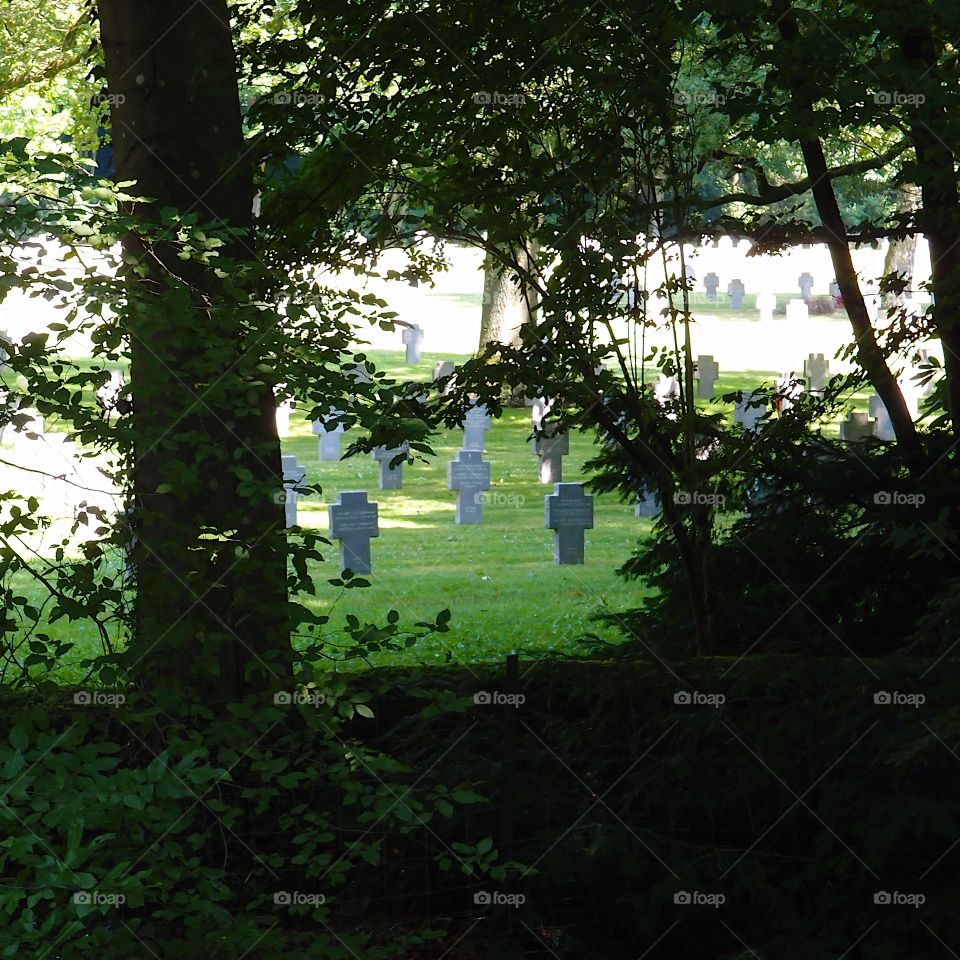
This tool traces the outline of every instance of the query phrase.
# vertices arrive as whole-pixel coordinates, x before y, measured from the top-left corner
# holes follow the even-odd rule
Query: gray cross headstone
[[[798,284],[801,294],[801,296],[804,301],[808,301],[811,296],[814,279],[812,275],[808,272],[803,272],[798,278]]]
[[[719,375],[719,367],[712,355],[701,355],[697,357],[696,368],[698,383],[697,394],[699,398],[709,399],[713,397],[715,383]]]
[[[439,361],[435,366],[433,372],[433,380],[435,383],[441,379],[455,374],[455,364],[451,361]],[[442,391],[444,395],[448,394],[453,388],[455,384],[455,378],[449,381],[444,387]]]
[[[804,362],[803,367],[804,377],[811,391],[822,392],[826,387],[829,376],[829,362],[822,353],[818,354],[811,353]]]
[[[836,298],[841,296],[841,292],[840,285],[835,278],[830,284],[829,291],[832,297]]]
[[[741,280],[737,279],[733,279],[728,285],[727,292],[730,298],[730,305],[731,309],[738,310],[742,308],[743,299],[745,292],[745,287]]]
[[[562,458],[569,453],[569,434],[565,432],[558,432],[555,427],[551,432],[543,434],[534,438],[533,451],[540,459],[539,474],[540,482],[545,484],[562,482]]]
[[[659,501],[656,495],[645,486],[638,492],[635,505],[635,516],[645,518],[653,518],[659,515],[661,511]]]
[[[379,489],[383,490],[402,489],[402,479],[403,461],[399,462],[395,467],[391,467],[391,461],[402,454],[406,453],[409,448],[407,444],[402,444],[401,446],[390,448],[379,446],[372,451],[372,456],[380,464],[379,477]]]
[[[482,522],[482,492],[489,489],[491,485],[491,462],[482,460],[482,450],[465,450],[458,451],[456,459],[448,463],[448,489],[457,491],[455,520],[456,524],[476,524]]]
[[[719,284],[719,278],[716,273],[712,272],[706,274],[703,281],[707,299],[709,301],[715,301]]]
[[[284,493],[285,520],[287,528],[297,525],[297,503],[299,496],[299,489],[305,478],[305,468],[299,465],[295,456],[285,455],[281,457]]]
[[[353,573],[371,573],[370,538],[379,537],[378,506],[375,502],[368,502],[366,491],[347,491],[338,493],[336,503],[328,506],[330,538],[340,540],[340,570],[350,569]]]
[[[554,563],[559,564],[584,564],[584,530],[594,526],[593,496],[585,494],[581,483],[563,483],[559,482],[554,485],[554,493],[545,496],[545,528],[554,529]]]
[[[320,419],[312,422],[311,427],[313,433],[318,436],[318,459],[322,461],[339,461],[341,457],[341,439],[345,431],[343,424],[338,422],[331,427],[327,425],[328,421]],[[331,413],[335,414],[339,412],[331,409]]]
[[[291,400],[286,400],[277,406],[276,411],[276,421],[278,437],[285,438],[289,436],[290,432],[290,420],[293,404]]]
[[[868,413],[858,412],[851,412],[845,420],[840,424],[840,438],[847,442],[861,441],[874,436],[874,423],[870,418]]]
[[[745,431],[756,431],[757,425],[766,413],[766,401],[748,396],[744,396],[742,400],[735,402],[734,419]]]
[[[372,380],[372,376],[365,362],[361,362],[350,367],[345,371],[345,375],[357,383],[370,383]]]
[[[463,449],[483,451],[485,446],[485,434],[491,423],[491,418],[485,406],[477,404],[470,408],[465,415],[464,428]]]
[[[401,339],[406,349],[406,364],[417,364],[421,362],[421,349],[424,336],[423,330],[419,326],[415,325],[411,327],[404,328]]]

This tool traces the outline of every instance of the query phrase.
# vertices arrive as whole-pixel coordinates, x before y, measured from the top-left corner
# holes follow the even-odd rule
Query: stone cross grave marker
[[[297,525],[297,503],[300,494],[299,489],[305,478],[305,468],[298,464],[295,455],[285,455],[281,457],[284,494],[285,520],[287,528]]]
[[[645,486],[637,494],[635,506],[635,516],[643,518],[653,518],[659,515],[661,511],[659,501],[656,495]]]
[[[442,378],[450,375],[455,372],[455,366],[454,362],[447,360],[442,361],[438,361],[433,370],[433,380],[436,381]]]
[[[743,299],[745,293],[745,289],[744,285],[740,279],[733,279],[728,285],[727,292],[730,299],[730,305],[731,309],[738,310],[742,309]]]
[[[482,513],[483,509],[482,492],[489,489],[491,485],[491,462],[482,460],[482,451],[465,449],[458,452],[455,460],[448,463],[448,488],[457,492],[455,520],[456,524],[476,524],[482,522]]]
[[[811,297],[814,280],[813,276],[808,272],[803,272],[798,278],[798,285],[804,302],[808,301]]]
[[[465,415],[464,428],[463,449],[483,451],[485,446],[485,434],[491,423],[491,418],[485,406],[478,404],[470,408]]]
[[[770,322],[773,318],[773,314],[777,304],[776,296],[768,291],[757,295],[756,300],[756,306],[760,314],[760,322]]]
[[[895,435],[890,418],[885,405],[879,395],[875,393],[869,397],[869,416],[875,420],[874,429],[874,436],[885,441],[895,441]]]
[[[378,522],[378,503],[368,501],[366,491],[345,491],[337,494],[337,502],[328,506],[330,538],[340,540],[340,563],[341,571],[349,569],[354,573],[364,574],[371,572],[370,538],[380,537]]]
[[[531,410],[531,427],[534,431],[539,430],[544,419],[549,412],[552,406],[552,401],[546,398],[538,397],[532,401]]]
[[[679,398],[680,394],[680,386],[676,377],[670,376],[669,377],[661,373],[658,375],[653,388],[655,398],[662,406],[675,399]]]
[[[339,461],[341,457],[341,439],[345,431],[343,424],[338,422],[332,427],[327,427],[327,420],[319,419],[312,422],[311,427],[313,433],[318,436],[318,459],[322,461]],[[341,412],[331,408],[331,414],[335,415]]]
[[[778,396],[774,401],[775,408],[780,415],[786,414],[791,410],[795,403],[805,391],[805,384],[791,373],[787,373],[778,377],[775,382],[775,390]]]
[[[719,367],[712,355],[699,355],[696,364],[696,370],[698,382],[697,397],[709,399],[713,397],[715,383],[719,375]]]
[[[750,395],[745,395],[742,400],[735,402],[734,415],[735,422],[742,426],[745,431],[755,431],[758,423],[767,412],[765,400],[751,399]]]
[[[716,300],[717,292],[719,284],[719,278],[717,273],[711,272],[704,276],[704,286],[706,293],[707,300],[712,302]]]
[[[540,461],[539,470],[540,482],[546,484],[562,482],[562,458],[569,453],[569,435],[554,428],[549,432],[534,438],[533,451]]]
[[[829,376],[829,362],[822,353],[818,354],[811,353],[804,362],[803,367],[804,376],[810,391],[822,392],[826,387]]]
[[[277,406],[276,411],[276,420],[278,437],[285,438],[289,436],[290,432],[290,421],[293,404],[291,400],[286,400]]]
[[[841,291],[840,286],[836,279],[831,281],[829,288],[830,295],[836,298],[841,296]]]
[[[594,513],[593,496],[585,494],[581,483],[565,483],[559,482],[554,485],[554,493],[545,496],[545,528],[554,529],[554,563],[559,564],[584,564],[584,530],[594,526]]]
[[[874,436],[874,422],[870,418],[868,413],[858,412],[851,412],[840,426],[840,436],[842,440],[849,442],[861,441]]]
[[[372,452],[372,456],[379,464],[379,489],[383,490],[402,489],[402,480],[403,460],[394,467],[391,467],[391,461],[402,454],[406,453],[409,448],[407,443],[400,446],[392,448],[381,446],[376,447]]]
[[[401,338],[406,350],[406,364],[417,364],[421,362],[421,349],[424,336],[422,328],[417,325],[403,329]]]
[[[806,302],[801,299],[792,299],[787,303],[786,310],[786,318],[788,321],[801,322],[808,320],[809,316],[809,311]]]

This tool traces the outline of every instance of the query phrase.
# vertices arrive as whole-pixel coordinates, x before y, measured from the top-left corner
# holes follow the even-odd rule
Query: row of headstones
[[[328,505],[328,523],[330,538],[340,541],[340,568],[361,574],[370,573],[372,568],[370,540],[380,536],[377,502],[370,502],[366,491],[344,491],[338,493],[335,503]],[[585,530],[594,527],[593,496],[585,493],[582,483],[556,483],[553,492],[544,497],[545,512],[544,527],[554,531],[553,557],[556,565],[584,564]],[[479,502],[478,494],[484,483],[489,489],[489,463],[481,464],[478,451],[460,451],[458,459],[449,465],[451,481],[456,478],[458,493],[458,522],[477,522],[467,519],[461,520],[460,503],[472,498],[475,503]]]
[[[730,304],[733,309],[740,309],[746,291],[742,280],[735,278],[728,284],[727,293],[730,298]],[[708,272],[702,280],[708,301],[716,301],[720,282],[719,276],[714,272]],[[803,302],[811,300],[814,277],[807,271],[798,276],[798,285]],[[834,280],[831,286],[831,294],[839,297],[839,287]],[[758,309],[760,306],[760,301],[758,296]],[[776,306],[774,300],[772,309]],[[773,295],[767,293],[768,297]]]

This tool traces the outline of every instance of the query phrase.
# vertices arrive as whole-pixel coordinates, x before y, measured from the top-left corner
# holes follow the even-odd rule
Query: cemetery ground
[[[615,573],[639,540],[649,535],[653,520],[635,517],[633,505],[609,494],[595,495],[595,526],[585,533],[585,565],[555,566],[552,559],[553,533],[543,527],[544,497],[553,487],[537,482],[537,461],[530,450],[530,408],[506,408],[487,433],[485,458],[492,463],[492,480],[481,525],[454,524],[455,495],[446,485],[447,464],[461,447],[462,430],[443,430],[431,440],[436,456],[404,466],[402,490],[377,490],[378,465],[367,453],[335,462],[318,460],[318,440],[301,410],[294,411],[282,448],[306,468],[305,484],[322,488],[298,500],[298,524],[327,535],[327,507],[341,490],[364,490],[379,506],[380,536],[371,541],[373,568],[368,587],[345,591],[326,582],[338,576],[338,541],[324,548],[325,563],[314,568],[318,595],[305,600],[314,613],[331,616],[329,660],[317,666],[356,670],[364,664],[499,663],[514,649],[526,658],[584,655],[595,640],[616,645],[624,636],[615,626],[595,622],[595,615],[634,606],[646,592],[643,583],[625,581]],[[364,660],[338,659],[346,613],[377,624],[391,608],[398,610],[402,627],[433,618],[444,608],[452,612],[448,633],[433,634],[411,647],[373,652]],[[469,355],[423,352],[421,364],[407,365],[402,351],[376,349],[365,351],[373,365],[396,379],[429,381],[434,365],[441,360],[465,361]],[[75,650],[60,665],[61,676],[68,682],[84,675],[79,661],[98,652],[99,637],[93,624],[52,623],[49,635],[71,639]],[[586,481],[583,465],[596,451],[593,433],[571,435],[571,453],[562,460],[564,481]],[[774,381],[775,370],[721,370],[715,396]],[[851,406],[866,411],[866,392],[853,396]],[[17,582],[39,598],[42,594],[21,576]],[[28,493],[30,480],[18,475],[21,493]],[[835,423],[822,425],[826,434],[836,436],[838,427]],[[54,435],[64,427],[50,422],[45,429]],[[345,452],[353,435],[349,431],[341,444]],[[79,358],[80,367],[88,368],[91,361]]]

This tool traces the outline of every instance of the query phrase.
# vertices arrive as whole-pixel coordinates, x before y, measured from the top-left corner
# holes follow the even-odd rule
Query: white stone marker
[[[816,392],[821,392],[825,389],[829,376],[829,362],[822,353],[816,354],[810,353],[803,365],[803,373],[809,389]]]
[[[405,328],[402,332],[402,341],[406,349],[406,364],[417,364],[421,362],[421,349],[424,336],[422,328],[415,324],[414,326]]]
[[[697,396],[704,399],[712,399],[714,391],[714,385],[719,375],[719,367],[712,355],[698,355],[696,363],[696,370],[698,383]]]
[[[756,307],[759,312],[761,322],[771,322],[777,305],[776,295],[768,292],[757,294],[756,301]]]
[[[635,517],[652,518],[657,517],[661,511],[658,496],[645,487],[638,492],[635,505]]]
[[[869,416],[875,420],[874,427],[874,436],[885,441],[893,441],[896,437],[891,421],[884,402],[878,394],[875,393],[869,397]]]
[[[778,396],[774,401],[774,406],[778,414],[782,415],[789,412],[805,391],[805,384],[791,373],[787,373],[777,378],[775,384],[775,391]]]
[[[383,490],[402,489],[402,480],[403,460],[394,467],[391,467],[391,461],[402,454],[406,453],[409,448],[407,444],[402,444],[401,446],[390,448],[379,446],[372,451],[373,458],[378,461],[380,467],[379,472],[379,489]]]
[[[482,522],[482,511],[483,507],[482,492],[491,488],[491,462],[482,460],[482,450],[465,450],[458,451],[455,461],[448,462],[448,489],[457,492],[455,520],[456,524],[477,524]]]
[[[322,461],[339,461],[341,457],[341,439],[345,431],[343,424],[338,422],[332,427],[327,427],[325,419],[312,420],[311,428],[313,433],[318,436],[318,459]],[[335,414],[340,411],[331,410],[331,414]]]
[[[759,422],[767,412],[766,400],[754,398],[751,400],[750,396],[744,396],[742,400],[735,402],[734,419],[745,431],[755,431]]]
[[[306,469],[298,464],[295,456],[289,455],[281,456],[284,494],[285,520],[287,528],[297,525],[297,502],[299,498],[299,488],[305,478]]]
[[[330,538],[340,540],[340,563],[341,571],[349,569],[354,573],[371,573],[370,539],[380,536],[378,521],[378,504],[368,502],[366,491],[348,491],[338,493],[336,503],[328,506]]]
[[[464,422],[464,428],[463,449],[483,451],[485,446],[485,433],[491,424],[491,418],[485,406],[477,404],[467,411]]]
[[[562,482],[562,458],[569,453],[569,434],[565,432],[561,433],[554,428],[553,432],[535,437],[533,444],[533,452],[540,459],[539,472],[540,482],[546,484]]]
[[[560,565],[584,563],[584,530],[594,526],[593,496],[585,494],[581,483],[555,483],[554,493],[545,496],[545,528],[554,529],[554,563]]]
[[[786,310],[786,318],[788,321],[801,322],[808,320],[809,316],[809,311],[806,302],[802,299],[792,299],[787,303]]]
[[[292,401],[286,400],[277,406],[276,411],[276,420],[278,437],[285,438],[289,436],[290,432],[290,420],[293,407]]]

